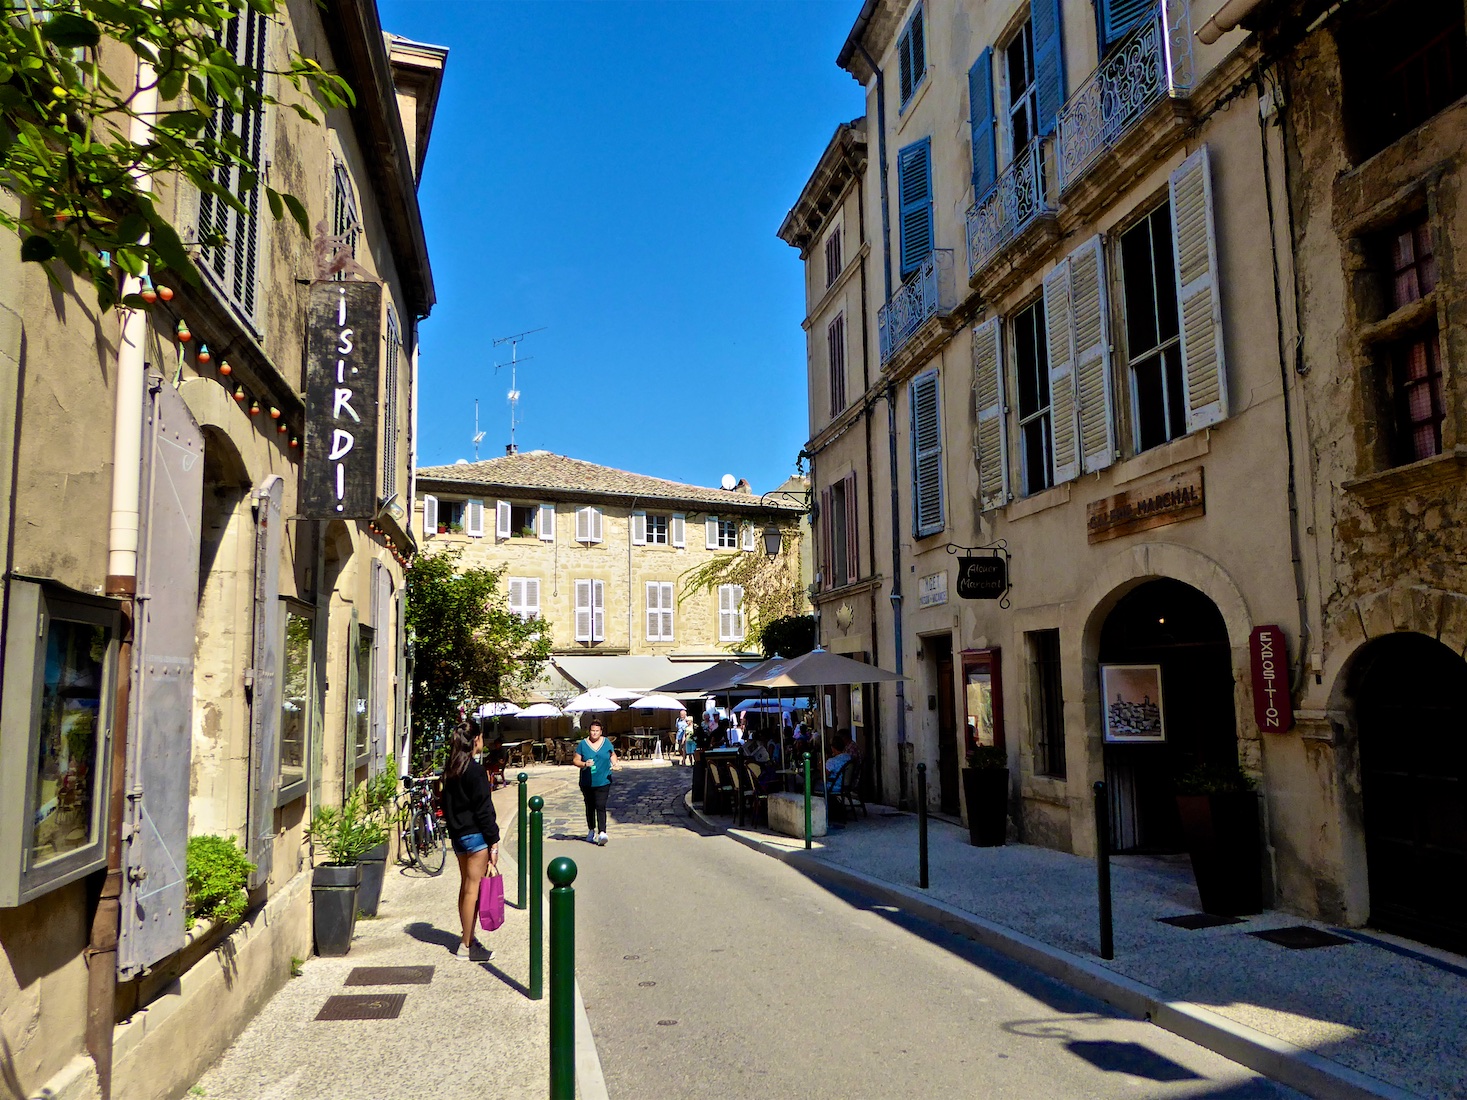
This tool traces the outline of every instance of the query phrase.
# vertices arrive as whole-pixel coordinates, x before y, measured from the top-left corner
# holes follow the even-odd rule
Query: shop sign
[[[1291,729],[1294,723],[1289,682],[1289,671],[1286,639],[1281,629],[1273,625],[1255,627],[1250,636],[1250,656],[1252,689],[1256,725],[1261,732],[1282,733]]]
[[[1205,515],[1205,502],[1202,467],[1198,466],[1091,503],[1087,508],[1087,539],[1092,544]]]
[[[919,607],[926,607],[946,604],[948,595],[946,572],[941,572],[919,578]]]
[[[994,600],[1002,598],[1008,590],[1007,561],[1003,556],[994,555],[978,557],[962,557],[958,558],[957,594],[964,599],[981,599]]]
[[[378,388],[381,348],[382,285],[375,282],[342,281],[312,283],[309,293],[307,322],[306,421],[300,511],[307,518],[371,519],[377,512],[376,484]]]

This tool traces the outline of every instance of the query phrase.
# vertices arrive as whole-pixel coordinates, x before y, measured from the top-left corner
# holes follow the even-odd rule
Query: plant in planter
[[[349,951],[358,908],[357,896],[362,870],[360,861],[364,853],[385,840],[385,829],[365,816],[365,786],[358,786],[347,798],[342,807],[320,807],[313,816],[308,835],[314,849],[320,848],[327,860],[315,866],[312,883],[313,919],[317,954],[324,956],[340,956]]]
[[[243,916],[248,906],[246,887],[249,876],[255,868],[232,838],[213,835],[201,835],[188,838],[185,878],[188,921],[191,928],[196,920],[209,921],[220,920],[227,924],[237,923]]]
[[[966,801],[971,844],[975,846],[1001,846],[1006,842],[1009,793],[1008,755],[1003,748],[991,745],[977,745],[970,750],[962,776]]]
[[[1202,764],[1176,777],[1174,785],[1178,810],[1204,912],[1216,915],[1233,916],[1257,913],[1262,910],[1262,872],[1257,783],[1235,763],[1225,765]]]
[[[379,839],[362,853],[359,859],[362,871],[357,901],[359,915],[375,918],[379,906],[388,852],[390,831],[400,815],[396,797],[399,783],[395,758],[389,755],[382,771],[362,785],[363,797],[363,816],[367,823],[375,828]]]
[[[456,534],[462,534],[464,530],[463,523],[450,523],[448,526],[448,532]]]

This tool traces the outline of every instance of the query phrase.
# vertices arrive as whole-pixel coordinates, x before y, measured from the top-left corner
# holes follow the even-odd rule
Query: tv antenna
[[[521,395],[517,385],[517,367],[520,362],[527,362],[534,357],[528,357],[524,360],[519,360],[517,354],[518,344],[529,335],[544,330],[548,326],[542,326],[535,329],[493,340],[494,348],[506,343],[511,344],[511,361],[507,364],[495,363],[495,371],[507,366],[511,371],[510,388],[508,392],[509,414],[509,440],[508,453],[513,454],[518,452],[515,442],[515,429],[518,422],[517,407]]]
[[[472,439],[472,443],[474,450],[474,461],[479,462],[479,446],[484,438],[486,433],[479,428],[479,400],[475,397],[474,406],[474,426],[475,430]]]

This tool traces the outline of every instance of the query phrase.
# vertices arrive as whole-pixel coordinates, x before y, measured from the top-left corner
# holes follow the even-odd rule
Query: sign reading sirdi
[[[1087,508],[1087,533],[1090,544],[1205,515],[1205,502],[1202,466],[1197,466],[1092,503]]]

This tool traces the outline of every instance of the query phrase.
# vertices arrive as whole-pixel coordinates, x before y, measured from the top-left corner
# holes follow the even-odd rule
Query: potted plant
[[[1174,784],[1177,806],[1204,912],[1215,915],[1236,916],[1262,912],[1262,870],[1258,800],[1255,781],[1234,762],[1228,765],[1202,764],[1178,776]]]
[[[388,838],[399,813],[396,798],[399,781],[394,757],[389,755],[382,771],[364,784],[364,816],[376,841],[361,854],[361,880],[357,900],[358,914],[375,918],[379,906],[389,848]]]
[[[358,910],[358,890],[361,880],[361,856],[380,841],[381,828],[365,818],[365,787],[357,786],[340,808],[322,807],[316,811],[308,832],[314,850],[319,849],[326,858],[324,863],[315,864],[312,883],[313,924],[317,954],[324,956],[344,956],[349,950]]]
[[[1002,846],[1006,841],[1008,814],[1009,780],[1007,755],[1004,749],[991,745],[977,745],[970,749],[962,774],[971,844],[975,846]]]
[[[449,524],[446,522],[439,522],[437,525],[437,534],[446,534],[449,530]]]

